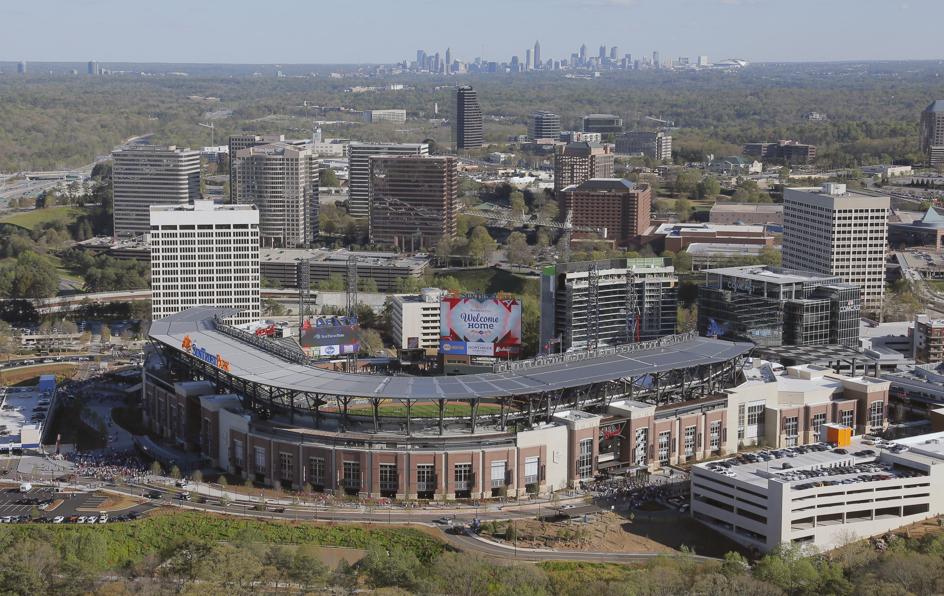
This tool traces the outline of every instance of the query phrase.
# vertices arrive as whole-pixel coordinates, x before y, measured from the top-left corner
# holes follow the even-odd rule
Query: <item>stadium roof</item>
[[[509,397],[584,386],[589,384],[704,365],[721,363],[748,353],[754,344],[697,337],[691,340],[651,349],[587,358],[582,360],[531,367],[515,371],[454,376],[418,377],[342,373],[289,362],[266,350],[249,344],[216,330],[215,316],[231,316],[235,310],[206,307],[196,307],[153,322],[150,329],[151,339],[182,352],[183,337],[189,336],[192,344],[228,361],[230,374],[250,382],[292,391],[325,393],[329,395],[370,398],[425,400]]]

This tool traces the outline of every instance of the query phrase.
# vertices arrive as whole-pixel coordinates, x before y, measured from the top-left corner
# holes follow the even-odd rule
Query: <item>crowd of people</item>
[[[135,480],[143,479],[148,473],[148,467],[140,457],[133,451],[123,452],[74,452],[66,455],[66,459],[70,461],[75,465],[74,472],[77,476],[106,481],[110,481],[116,479]]]
[[[621,508],[635,508],[644,503],[652,501],[665,501],[682,496],[688,492],[687,474],[681,473],[674,473],[670,475],[654,474],[644,474],[629,476],[621,476],[595,479],[591,481],[581,482],[581,488],[592,495],[596,499]]]

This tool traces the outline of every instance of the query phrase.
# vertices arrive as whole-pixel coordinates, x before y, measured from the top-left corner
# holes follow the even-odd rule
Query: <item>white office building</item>
[[[406,122],[407,115],[405,109],[380,109],[376,110],[367,110],[361,113],[363,121],[367,123],[390,122],[401,124]]]
[[[168,206],[154,206],[150,208],[152,319],[158,319],[196,306],[207,305],[238,309],[240,313],[229,320],[235,324],[254,322],[260,318],[259,213],[252,205],[216,205],[209,201],[197,201],[192,205]]]
[[[147,233],[149,226],[149,210],[152,205],[164,205],[168,206],[185,205],[200,198],[200,151],[169,146],[129,145],[115,150],[112,154],[113,162],[113,214],[114,232],[116,236],[139,236]]]
[[[391,333],[396,346],[403,349],[422,349],[435,353],[439,347],[440,336],[441,298],[444,292],[438,288],[424,288],[419,295],[399,295],[391,298]]]
[[[888,196],[874,196],[848,191],[844,184],[828,183],[819,188],[787,188],[784,194],[784,232],[782,246],[783,268],[808,271],[839,276],[843,282],[858,285],[861,289],[862,309],[877,310],[881,308],[884,296],[888,219],[890,200]]]
[[[371,143],[351,142],[348,147],[349,185],[349,212],[351,216],[358,218],[368,218],[370,213],[370,157],[382,155],[398,156],[400,155],[415,156],[419,155],[424,156],[429,154],[428,144],[423,143],[415,144]]]
[[[720,533],[750,548],[769,552],[784,543],[808,544],[825,551],[852,541],[884,533],[915,522],[944,513],[944,432],[887,442],[855,437],[847,447],[833,448],[824,443],[809,446],[748,454],[725,460],[695,464],[692,469],[691,509],[693,517]]]

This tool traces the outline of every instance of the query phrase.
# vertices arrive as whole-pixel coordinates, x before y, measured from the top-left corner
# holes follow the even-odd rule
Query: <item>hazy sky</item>
[[[413,58],[417,48],[443,51],[450,45],[456,59],[470,60],[477,56],[502,62],[540,39],[543,59],[569,56],[583,42],[594,56],[601,44],[618,45],[620,54],[646,55],[657,49],[665,57],[708,55],[713,60],[739,56],[750,61],[893,59],[944,59],[944,0],[461,0],[133,0],[0,0],[0,23],[4,23],[0,44],[0,60],[87,61],[279,63],[335,63],[390,62]]]

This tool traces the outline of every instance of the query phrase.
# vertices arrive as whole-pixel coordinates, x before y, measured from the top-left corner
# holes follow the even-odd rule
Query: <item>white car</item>
[[[64,517],[62,516],[55,516],[53,519],[53,523],[56,524],[58,524],[63,523],[64,519]]]
[[[76,522],[78,524],[82,524],[86,523],[87,519],[86,516],[79,516]]]
[[[107,523],[109,519],[107,515],[100,515],[98,518],[98,523],[102,524]]]

